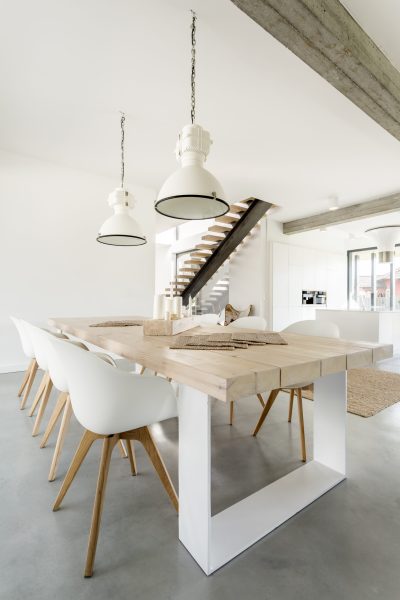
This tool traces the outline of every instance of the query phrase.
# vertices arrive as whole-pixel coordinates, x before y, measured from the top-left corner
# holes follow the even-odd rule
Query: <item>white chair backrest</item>
[[[41,334],[43,330],[40,328],[25,321],[21,320],[24,328],[28,333],[33,346],[35,357],[40,369],[48,372],[48,360],[47,355],[46,346],[43,342],[44,338]]]
[[[54,338],[50,340],[53,350],[64,370],[74,413],[81,425],[92,432],[105,435],[125,431],[127,427],[127,415],[134,413],[134,421],[129,420],[129,428],[133,429],[166,419],[176,415],[176,400],[172,385],[165,378],[151,376],[143,377],[117,369],[92,353],[73,345]]]
[[[55,338],[50,332],[36,328],[35,337],[36,344],[40,345],[40,356],[45,355],[48,373],[55,388],[62,392],[68,392],[68,386],[64,368],[57,355],[54,352],[50,341]],[[62,343],[69,343],[68,339]]]
[[[207,313],[205,314],[200,315],[196,315],[195,314],[194,319],[199,325],[214,324],[214,325],[218,324],[219,317],[217,314],[211,313]]]
[[[35,354],[33,345],[31,341],[29,333],[24,326],[24,322],[20,319],[10,316],[10,318],[14,324],[16,328],[19,335],[23,351],[25,355],[29,358],[35,358]]]
[[[242,317],[235,320],[230,323],[231,327],[244,328],[259,330],[266,330],[266,321],[264,318],[257,316],[249,316],[247,317]]]
[[[321,337],[338,338],[340,337],[340,331],[338,326],[334,323],[327,321],[315,319],[317,320],[305,320],[296,322],[283,329],[282,332],[295,333],[305,335]]]

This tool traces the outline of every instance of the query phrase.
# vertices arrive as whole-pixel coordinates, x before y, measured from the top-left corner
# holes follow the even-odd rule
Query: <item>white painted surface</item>
[[[317,305],[302,305],[302,290],[321,290],[327,292],[327,308],[339,308],[346,305],[347,280],[346,276],[347,270],[346,255],[344,251],[336,252],[321,249],[317,251],[313,248],[298,246],[293,243],[270,242],[268,246],[270,255],[270,264],[269,293],[270,301],[269,312],[270,320],[273,329],[280,330],[297,321],[307,319],[314,319]]]
[[[14,370],[26,364],[15,329],[9,319],[10,313],[43,325],[49,316],[66,316],[140,314],[151,316],[154,290],[154,236],[155,218],[153,204],[155,194],[150,190],[127,184],[137,199],[135,214],[140,221],[148,240],[145,246],[129,248],[106,246],[96,242],[96,235],[101,224],[112,213],[106,199],[118,182],[118,164],[115,179],[106,178],[7,153],[0,152],[0,221],[2,225],[1,250],[0,353],[0,371]]]
[[[347,204],[400,189],[400,147],[397,141],[282,45],[228,1],[194,0],[189,6],[187,0],[115,1],[111,2],[86,1],[16,0],[6,3],[5,17],[1,21],[0,51],[8,59],[0,64],[2,87],[0,123],[2,147],[83,170],[111,175],[118,160],[115,154],[119,144],[118,109],[127,112],[127,178],[157,189],[177,165],[173,151],[178,132],[188,119],[189,102],[187,83],[190,64],[189,7],[198,11],[198,122],[212,133],[214,142],[208,166],[223,184],[228,198],[234,201],[252,195],[283,206],[280,218],[295,218],[325,209],[328,196],[336,192],[340,201]],[[387,0],[368,0],[368,10],[375,4],[373,15],[383,12],[398,40],[397,21]]]
[[[180,385],[178,397],[179,433],[179,538],[206,574],[210,574],[210,538],[211,516],[211,419],[210,400],[206,394],[184,385]]]
[[[313,427],[314,439],[314,460],[339,473],[346,474],[346,429],[347,407],[347,371],[327,375],[314,381],[314,398],[313,407],[314,423]]]
[[[316,310],[316,319],[323,319],[331,321],[337,324],[340,330],[341,337],[345,339],[357,341],[364,341],[397,344],[400,342],[400,312],[396,311],[372,311],[350,310]]]
[[[314,460],[297,469],[216,515],[211,518],[211,434],[210,401],[206,395],[183,385],[179,385],[179,492],[180,500],[179,523],[179,538],[207,575],[215,571],[332,488],[345,478],[346,452],[346,373],[342,372],[319,379],[316,383],[314,410]]]
[[[259,226],[254,229],[252,235],[248,237],[238,251],[232,255],[229,265],[229,302],[236,308],[241,310],[246,308],[251,304],[254,308],[252,314],[264,317],[266,317],[267,275],[267,253],[266,230],[266,219],[264,218],[259,222]]]
[[[211,572],[215,571],[286,521],[344,479],[343,475],[315,461],[311,461],[245,499],[212,517],[212,527]]]

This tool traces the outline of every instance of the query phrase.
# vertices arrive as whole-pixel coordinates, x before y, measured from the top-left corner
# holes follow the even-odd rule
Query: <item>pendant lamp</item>
[[[374,240],[377,245],[379,263],[389,263],[394,261],[395,246],[400,240],[400,225],[387,225],[373,228],[366,230],[365,233]]]
[[[113,208],[114,214],[103,223],[97,237],[97,241],[104,244],[119,246],[136,246],[145,244],[147,241],[138,223],[130,214],[130,210],[133,209],[135,203],[134,199],[124,187],[124,182],[125,166],[124,162],[125,120],[125,114],[121,112],[121,119],[120,123],[121,129],[121,186],[113,191],[109,196],[108,201],[109,205]]]
[[[161,214],[172,218],[188,220],[195,220],[215,218],[228,212],[229,206],[225,199],[225,195],[221,185],[211,172],[204,168],[204,163],[207,158],[212,141],[208,132],[195,122],[195,112],[196,108],[195,99],[196,51],[196,13],[192,12],[191,39],[191,123],[183,128],[179,135],[175,151],[177,160],[180,166],[165,182],[161,188],[154,209]]]

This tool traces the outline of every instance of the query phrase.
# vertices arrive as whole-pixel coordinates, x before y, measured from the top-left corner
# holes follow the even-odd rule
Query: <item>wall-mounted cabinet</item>
[[[271,309],[273,329],[280,330],[292,323],[299,320],[315,318],[315,311],[316,307],[341,308],[346,307],[347,285],[347,266],[345,253],[339,253],[302,247],[278,242],[271,242],[269,247],[270,255],[270,284],[272,288],[272,305]],[[311,291],[318,302],[307,303],[303,304],[303,291]]]

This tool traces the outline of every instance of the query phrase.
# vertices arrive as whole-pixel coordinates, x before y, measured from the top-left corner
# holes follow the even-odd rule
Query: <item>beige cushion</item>
[[[252,305],[249,305],[246,309],[242,310],[236,309],[230,304],[227,304],[225,308],[225,323],[224,321],[225,326],[230,324],[233,320],[234,321],[239,318],[249,316],[252,309]]]

